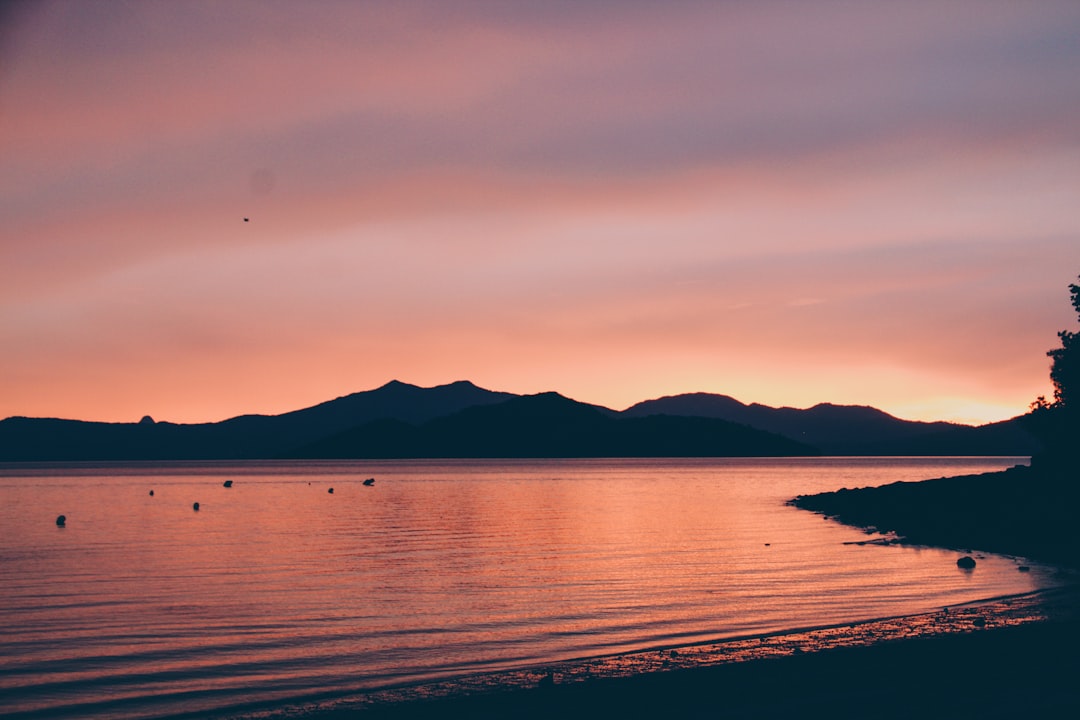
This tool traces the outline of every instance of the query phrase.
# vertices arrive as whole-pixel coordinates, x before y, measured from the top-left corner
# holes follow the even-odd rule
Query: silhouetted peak
[[[884,414],[888,414],[876,408],[865,405],[839,404],[826,402],[822,403],[818,403],[809,409],[843,409],[864,410],[868,410]]]
[[[437,385],[430,387],[424,387],[417,385],[404,382],[394,379],[370,392],[391,391],[406,391],[410,392],[421,391],[467,390],[474,390],[483,391],[484,389],[467,380],[460,380],[441,385]]]
[[[467,380],[458,380],[442,386],[447,388],[466,389],[484,389]]]
[[[554,391],[549,391],[530,395],[518,396],[502,404],[509,406],[547,413],[573,414],[582,417],[592,417],[596,415],[608,417],[617,417],[618,413],[606,407],[578,401]]]
[[[744,410],[747,406],[734,398],[726,395],[701,392],[671,395],[640,402],[623,411],[627,416],[641,416],[651,414],[664,414],[709,417],[724,417],[733,412]]]
[[[565,427],[601,423],[612,411],[575,401],[556,392],[545,392],[529,395],[511,396],[504,401],[470,407],[450,416],[437,418],[429,424],[427,428],[451,426],[459,432],[462,427],[487,428],[484,432],[505,433],[516,427],[519,432],[522,425],[533,426],[537,423],[550,424],[550,427]]]
[[[859,416],[893,420],[899,420],[895,416],[873,407],[862,405],[841,405],[830,403],[818,403],[807,411],[818,416],[825,417]]]
[[[507,402],[519,406],[546,407],[577,406],[583,404],[566,397],[554,391],[548,391],[546,392],[524,395],[511,399]]]
[[[140,419],[139,424],[142,425],[155,425],[155,420],[149,415],[145,415]]]
[[[587,408],[592,410],[611,413],[612,411],[605,407],[575,400],[555,391],[547,391],[535,394],[519,396],[513,400],[521,401],[528,404],[558,406]]]
[[[383,390],[412,389],[420,389],[418,386],[403,382],[396,379],[394,379],[375,389],[376,391]]]

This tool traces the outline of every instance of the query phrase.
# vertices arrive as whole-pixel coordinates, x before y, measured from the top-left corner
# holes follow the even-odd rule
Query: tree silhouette
[[[1053,402],[1041,396],[1032,405],[1032,411],[1027,417],[1027,427],[1043,443],[1044,451],[1032,458],[1032,465],[1054,475],[1072,475],[1080,462],[1080,444],[1076,443],[1080,435],[1080,333],[1063,330],[1058,333],[1062,346],[1046,352],[1052,360],[1050,375],[1054,387]],[[1071,301],[1080,321],[1080,285],[1070,284]]]
[[[1053,359],[1050,376],[1054,386],[1054,406],[1066,408],[1073,414],[1080,403],[1080,333],[1064,330],[1057,333],[1063,346],[1049,351],[1047,355]],[[1070,288],[1072,304],[1080,321],[1080,285],[1071,284]]]

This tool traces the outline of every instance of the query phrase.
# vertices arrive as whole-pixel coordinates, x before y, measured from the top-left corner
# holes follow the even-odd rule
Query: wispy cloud
[[[765,402],[840,401],[932,408],[944,392],[956,406],[1024,409],[1030,397],[1046,391],[1045,351],[1069,317],[1063,288],[1080,270],[1080,162],[1079,8],[1074,2],[754,3],[198,3],[46,2],[19,11],[0,39],[0,343],[0,414],[63,414],[118,419],[141,414],[196,420],[251,410],[280,411],[396,377],[429,383],[468,377],[514,390],[553,388],[613,406],[668,392],[707,389]]]

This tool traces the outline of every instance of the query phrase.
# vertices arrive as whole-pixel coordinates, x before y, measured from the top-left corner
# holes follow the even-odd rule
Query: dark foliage
[[[1041,396],[1032,405],[1032,412],[1024,419],[1029,431],[1041,440],[1044,450],[1033,457],[1033,465],[1063,480],[1075,483],[1080,461],[1080,333],[1064,330],[1057,333],[1062,345],[1047,352],[1052,361],[1050,375],[1054,388],[1054,398],[1051,403]],[[1080,285],[1070,284],[1071,303],[1080,320]]]
[[[1075,410],[1075,406],[1080,404],[1080,333],[1063,330],[1058,333],[1062,346],[1047,353],[1052,359],[1050,376],[1054,386],[1054,404]],[[1070,289],[1072,305],[1080,320],[1080,285],[1071,284]]]

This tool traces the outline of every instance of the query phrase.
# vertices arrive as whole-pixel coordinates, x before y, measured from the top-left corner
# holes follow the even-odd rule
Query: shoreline
[[[539,666],[378,690],[260,717],[302,720],[346,720],[350,718],[483,717],[709,716],[785,718],[823,712],[833,717],[1014,717],[1080,716],[1080,652],[1080,586],[1076,578],[1075,539],[1067,534],[1060,487],[1044,485],[1042,474],[1019,465],[1004,471],[802,496],[788,503],[879,534],[889,543],[985,551],[1054,564],[1067,579],[1064,585],[1021,594],[962,603],[923,613],[866,620],[544,664]],[[1022,520],[1014,513],[1016,500],[1025,500]]]
[[[979,551],[1024,558],[1063,568],[1080,569],[1080,536],[1073,532],[1074,519],[1073,510],[1080,501],[1080,486],[1071,479],[1033,466],[1018,465],[1001,471],[914,481],[902,481],[880,486],[851,488],[794,497],[788,504],[844,524],[882,535],[899,544],[945,548],[964,552]]]
[[[812,675],[836,664],[829,672],[858,673],[893,654],[907,655],[913,671],[934,665],[934,654],[946,646],[961,657],[961,664],[977,665],[993,655],[982,648],[1011,633],[1010,644],[1022,646],[1048,633],[1062,642],[1080,640],[1080,585],[1073,584],[1020,594],[962,603],[930,612],[845,623],[570,660],[433,682],[416,683],[296,706],[228,716],[236,719],[293,720],[345,720],[352,717],[391,718],[458,716],[482,717],[605,714],[623,703],[622,713],[637,716],[637,702],[628,699],[645,692],[650,699],[663,687],[678,685],[679,703],[708,706],[716,683],[725,684],[735,675],[752,684],[769,684],[783,674]],[[755,717],[770,717],[767,698],[750,698],[745,710]],[[1080,705],[1079,688],[1068,696]],[[666,712],[664,706],[656,706],[655,712]],[[787,698],[785,708],[798,699]],[[829,694],[828,686],[817,690]],[[980,650],[964,649],[971,644]]]

